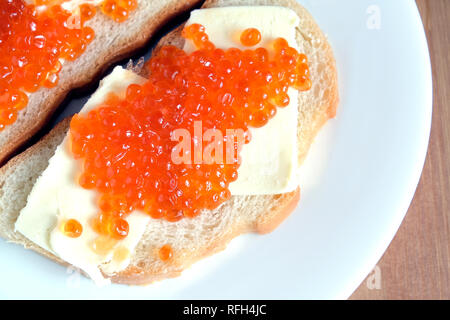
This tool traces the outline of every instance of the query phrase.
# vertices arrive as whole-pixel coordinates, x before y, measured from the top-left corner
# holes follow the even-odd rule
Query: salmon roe
[[[289,103],[288,88],[292,87],[304,92],[311,87],[306,56],[299,53],[281,38],[274,41],[270,59],[268,50],[264,48],[242,51],[235,48],[224,50],[216,48],[210,41],[202,25],[193,24],[183,29],[183,36],[195,43],[197,49],[189,54],[174,46],[164,46],[146,63],[150,76],[143,85],[132,84],[128,86],[124,100],[111,93],[104,103],[85,115],[74,115],[70,127],[71,150],[75,158],[82,160],[82,169],[78,181],[83,188],[96,190],[100,193],[98,203],[100,211],[94,223],[101,233],[114,235],[115,229],[108,226],[118,219],[122,220],[133,210],[142,210],[154,218],[162,218],[172,222],[197,216],[204,209],[214,209],[230,198],[229,184],[237,179],[240,145],[233,142],[235,156],[230,163],[173,163],[171,155],[178,142],[172,139],[173,130],[182,128],[190,132],[192,151],[199,143],[193,127],[195,122],[200,121],[204,131],[211,129],[219,130],[224,136],[220,146],[225,149],[225,141],[235,141],[234,136],[227,133],[227,129],[240,129],[247,134],[249,127],[262,127],[275,115],[278,107],[286,107]],[[200,150],[205,152],[209,145],[204,142]],[[250,142],[250,136],[246,135],[245,143]],[[194,153],[186,151],[190,158]]]
[[[241,44],[249,47],[257,45],[261,40],[261,34],[259,30],[254,28],[249,28],[244,30],[241,34],[240,39]]]
[[[101,9],[103,13],[109,16],[117,22],[124,22],[128,17],[130,12],[136,9],[138,5],[137,0],[106,0],[101,4]]]
[[[171,259],[173,255],[173,250],[171,246],[167,244],[160,248],[158,253],[159,257],[162,261],[167,261]]]
[[[58,0],[35,0],[34,5],[28,4],[23,0],[1,0],[0,5],[0,131],[17,120],[17,112],[28,106],[28,93],[34,92],[41,87],[52,88],[58,83],[61,66],[61,60],[74,60],[82,54],[95,35],[92,28],[85,26],[85,22],[93,17],[97,11],[92,4],[82,4],[78,15],[74,15],[70,12],[63,10],[60,4],[64,1]],[[117,0],[120,5],[115,6],[129,10],[136,9],[136,1]],[[42,5],[48,5],[44,10],[36,8]]]
[[[77,238],[81,235],[83,230],[82,226],[80,222],[74,219],[69,219],[62,224],[62,230],[63,234],[69,237],[73,238]]]

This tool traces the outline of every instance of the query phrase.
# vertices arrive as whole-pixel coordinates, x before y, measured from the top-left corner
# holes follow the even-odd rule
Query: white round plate
[[[303,5],[310,11],[329,38],[335,52],[338,67],[341,101],[336,118],[328,122],[319,135],[302,169],[302,198],[298,207],[279,228],[269,235],[247,235],[235,239],[225,251],[197,263],[180,277],[143,287],[131,287],[116,285],[98,288],[89,280],[34,253],[15,245],[0,241],[0,298],[83,299],[319,299],[348,298],[380,258],[395,234],[407,210],[419,180],[428,144],[432,109],[432,87],[431,70],[426,39],[418,10],[413,0],[302,0]],[[77,111],[85,98],[70,103],[65,114]]]

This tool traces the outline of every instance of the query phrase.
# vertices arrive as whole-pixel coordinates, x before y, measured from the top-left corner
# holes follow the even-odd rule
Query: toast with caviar
[[[170,222],[163,219],[150,219],[143,236],[132,254],[131,262],[125,270],[115,274],[108,274],[103,270],[104,275],[117,283],[134,284],[146,284],[154,281],[177,276],[194,262],[224,249],[231,239],[241,234],[250,232],[267,233],[275,229],[297,206],[300,196],[300,189],[293,192],[274,195],[234,196],[216,209],[199,215],[193,218]],[[309,13],[294,0],[211,0],[204,3],[203,8],[247,5],[274,5],[287,7],[295,11],[300,18],[300,26],[296,31],[297,40],[304,53],[308,56],[312,85],[312,89],[299,95],[298,144],[300,162],[304,159],[317,132],[326,121],[335,116],[338,100],[337,74],[333,52],[326,38]],[[22,208],[26,205],[28,196],[36,180],[47,166],[48,162],[63,139],[68,129],[69,121],[62,122],[39,142],[11,160],[0,171],[0,235],[9,241],[20,244],[65,265],[65,262],[39,247],[14,230],[14,225]],[[157,51],[164,45],[170,44],[182,48],[185,40],[181,36],[182,26],[163,38],[155,49]],[[158,249],[169,242],[173,250],[173,258],[164,262],[158,256]]]
[[[91,27],[95,32],[95,37],[87,46],[83,54],[73,61],[65,61],[59,73],[59,80],[56,86],[52,88],[42,87],[28,96],[28,105],[17,113],[17,119],[11,124],[6,125],[4,129],[0,131],[0,164],[3,164],[12,153],[41,129],[63,100],[71,90],[88,84],[99,74],[113,63],[123,58],[131,52],[144,45],[155,32],[169,20],[199,4],[202,0],[161,0],[157,1],[137,0],[138,8],[130,12],[127,20],[119,23],[97,10],[97,14],[90,20],[86,22],[86,26]]]

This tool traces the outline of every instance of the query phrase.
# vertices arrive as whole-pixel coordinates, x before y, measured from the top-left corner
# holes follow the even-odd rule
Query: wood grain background
[[[422,176],[414,198],[407,214],[397,234],[382,258],[378,263],[377,273],[380,278],[378,285],[374,283],[375,271],[368,276],[350,298],[355,299],[450,299],[450,105],[450,0],[416,0],[423,21],[428,40],[433,70],[433,82],[434,92],[432,128],[429,148]]]

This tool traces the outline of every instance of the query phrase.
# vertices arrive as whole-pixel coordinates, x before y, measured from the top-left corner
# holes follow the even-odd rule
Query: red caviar
[[[101,8],[102,12],[112,18],[117,22],[124,22],[128,17],[130,12],[136,9],[138,5],[137,0],[106,0],[102,3]]]
[[[158,253],[159,257],[162,261],[167,261],[171,259],[173,255],[173,250],[171,246],[167,244],[160,248]]]
[[[108,212],[103,211],[103,213],[98,215],[93,221],[93,226],[95,231],[100,234],[110,236],[115,239],[120,240],[125,238],[128,234],[129,230],[129,226],[126,220],[120,217],[120,215],[113,215]]]
[[[257,45],[261,40],[261,34],[259,30],[255,28],[248,28],[243,31],[240,37],[240,41],[244,46],[248,46],[248,47]]]
[[[65,221],[62,226],[62,232],[67,236],[72,238],[76,238],[80,236],[81,236],[83,230],[82,226],[79,221],[78,221],[74,219],[70,219],[66,221]]]
[[[60,4],[64,1],[58,0],[36,0],[34,5],[27,4],[24,0],[1,0],[0,5],[0,131],[16,121],[18,111],[26,107],[28,103],[28,97],[26,93],[33,93],[41,87],[53,88],[58,82],[62,65],[60,59],[69,60],[74,60],[82,54],[95,35],[92,28],[85,26],[85,22],[93,17],[96,12],[95,7],[90,4],[81,4],[79,15],[74,15],[70,12],[63,10]],[[137,4],[135,0],[117,0],[121,8],[128,11],[135,9]],[[43,10],[36,8],[42,5],[48,6]],[[123,20],[111,15],[116,20]]]
[[[83,188],[97,190],[100,194],[99,203],[100,213],[96,219],[99,228],[108,233],[106,226],[111,219],[123,218],[133,210],[142,210],[154,218],[163,218],[169,221],[177,221],[185,217],[194,218],[204,209],[214,209],[230,198],[229,184],[237,179],[239,156],[234,157],[232,163],[173,163],[172,153],[178,142],[172,139],[173,130],[183,128],[190,133],[192,147],[198,144],[193,127],[195,121],[200,121],[204,130],[215,129],[223,133],[223,141],[234,141],[234,136],[227,134],[227,129],[239,129],[248,133],[248,127],[263,127],[276,113],[276,107],[284,107],[289,104],[288,87],[304,91],[311,87],[306,56],[299,53],[283,39],[275,40],[271,59],[266,48],[242,51],[235,48],[224,50],[216,48],[210,41],[203,26],[194,23],[183,30],[183,36],[195,43],[197,50],[190,54],[173,46],[163,46],[147,64],[150,75],[148,81],[141,85],[133,84],[128,87],[125,99],[120,99],[112,93],[102,105],[84,115],[74,115],[70,127],[71,149],[75,158],[82,160],[82,171],[78,181]],[[234,145],[234,150],[237,155],[240,150],[239,145]],[[203,143],[202,152],[208,148],[207,143]],[[189,158],[193,155],[189,150]]]

